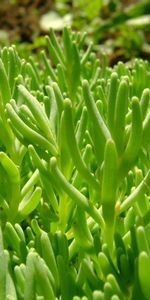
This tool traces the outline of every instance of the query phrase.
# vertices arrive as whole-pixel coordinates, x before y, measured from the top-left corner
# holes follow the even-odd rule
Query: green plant
[[[68,28],[64,28],[61,46],[52,30],[46,40],[49,53],[41,52],[41,61],[37,62],[32,56],[28,62],[19,58],[14,47],[2,48],[0,63],[0,121],[1,125],[0,136],[0,216],[1,220],[0,243],[0,263],[1,267],[0,284],[0,299],[30,299],[93,300],[100,299],[107,300],[140,299],[144,300],[149,299],[150,291],[148,281],[150,262],[149,244],[150,186],[150,149],[149,145],[150,115],[149,103],[150,99],[150,85],[149,62],[137,59],[127,64],[120,62],[111,69],[107,64],[106,55],[100,63],[90,45],[86,52],[82,51],[85,34],[75,33]]]

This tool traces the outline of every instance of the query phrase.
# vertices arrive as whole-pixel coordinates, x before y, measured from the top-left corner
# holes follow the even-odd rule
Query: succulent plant
[[[47,40],[48,53],[41,52],[40,61],[30,56],[27,62],[18,56],[14,46],[2,49],[0,55],[0,197],[0,217],[1,221],[0,240],[0,299],[19,299],[30,300],[35,299],[88,300],[149,300],[150,296],[149,276],[150,272],[150,241],[149,228],[150,206],[149,202],[150,192],[150,80],[149,63],[138,58],[126,64],[120,62],[111,69],[107,64],[107,59],[104,53],[100,62],[92,50],[92,45],[84,51],[85,34],[75,33],[68,28],[64,28],[62,40],[58,40],[52,30]]]

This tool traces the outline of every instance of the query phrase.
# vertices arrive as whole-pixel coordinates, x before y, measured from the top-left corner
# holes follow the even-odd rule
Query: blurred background
[[[61,36],[62,30],[65,24],[71,26],[74,30],[87,31],[88,35],[86,41],[87,45],[91,40],[94,44],[95,50],[98,54],[104,50],[107,53],[110,65],[115,64],[118,60],[127,61],[135,57],[139,57],[149,59],[150,57],[150,0],[124,0],[120,1],[116,0],[49,0],[0,0],[0,47],[6,45],[15,44],[21,56],[26,56],[30,52],[35,53],[46,46],[44,36],[48,33],[50,28],[52,28],[56,31],[58,36]]]

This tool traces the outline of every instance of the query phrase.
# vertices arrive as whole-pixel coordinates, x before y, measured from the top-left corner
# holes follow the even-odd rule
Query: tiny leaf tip
[[[72,107],[72,104],[70,99],[69,98],[65,98],[64,101],[64,108],[70,107],[68,108]]]
[[[50,162],[51,167],[54,168],[56,167],[57,161],[56,157],[52,156],[54,157],[51,157]]]

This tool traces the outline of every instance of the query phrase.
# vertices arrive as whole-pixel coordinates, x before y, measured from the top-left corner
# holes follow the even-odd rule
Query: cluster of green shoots
[[[29,57],[28,62],[20,59],[14,47],[3,48],[0,53],[0,225],[0,300],[110,300],[150,300],[150,293],[150,167],[150,67],[149,62],[137,59],[127,64],[120,62],[111,69],[107,64],[107,58],[104,53],[99,61],[91,46],[84,50],[85,34],[75,33],[64,27],[62,39],[58,40],[52,30],[47,38],[47,54],[43,50],[38,61],[33,57]]]

